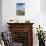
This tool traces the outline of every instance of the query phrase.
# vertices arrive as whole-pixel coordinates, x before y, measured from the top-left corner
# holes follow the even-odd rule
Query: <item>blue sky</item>
[[[16,7],[17,11],[19,9],[25,9],[25,3],[16,3]]]

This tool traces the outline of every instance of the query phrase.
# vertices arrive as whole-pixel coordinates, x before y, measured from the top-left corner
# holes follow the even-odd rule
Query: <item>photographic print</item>
[[[16,15],[25,15],[25,3],[16,3]]]

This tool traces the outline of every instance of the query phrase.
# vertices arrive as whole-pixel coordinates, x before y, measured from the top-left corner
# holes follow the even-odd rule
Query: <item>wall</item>
[[[3,31],[1,30],[2,28],[2,0],[0,0],[0,31]]]
[[[9,21],[10,19],[16,19],[19,20],[20,22],[24,22],[24,20],[29,19],[30,21],[35,23],[36,22],[37,23],[38,22],[39,23],[39,15],[40,15],[40,0],[37,1],[37,0],[34,1],[35,0],[29,1],[29,0],[25,0],[25,1],[24,0],[19,1],[17,0],[17,1],[16,0],[4,0],[2,1],[2,22],[3,22],[3,26],[5,26],[6,23],[7,23],[7,21]],[[26,12],[25,16],[16,16],[16,2],[25,2],[25,7],[27,8],[25,10]],[[22,18],[24,18],[22,19]],[[18,18],[19,18],[19,19]],[[34,19],[35,18],[35,19]],[[21,21],[20,21],[21,20]],[[38,20],[38,21],[37,21]]]
[[[42,7],[42,4],[44,4],[43,1],[44,0],[39,1],[41,0],[18,0],[20,1],[16,0],[2,0],[2,19],[3,31],[7,31],[8,28],[7,23],[10,19],[16,19],[20,21],[18,22],[24,22],[26,20],[30,20],[31,23],[34,23],[33,28],[33,37],[34,35],[33,40],[33,44],[34,46],[38,46],[38,40],[36,36],[36,26],[37,28],[40,23],[41,25],[45,31],[46,27],[45,29],[46,25],[46,21],[45,23],[46,18],[46,14],[43,14],[45,13],[41,11],[45,10],[44,11],[46,10],[42,9],[44,5]],[[25,12],[26,12],[25,16],[16,16],[16,2],[25,2],[25,6],[26,4],[25,9],[26,7]],[[44,8],[45,8],[45,7],[44,6]]]
[[[44,31],[46,31],[46,20],[45,22],[46,18],[46,0],[40,0],[40,23],[43,28]]]

